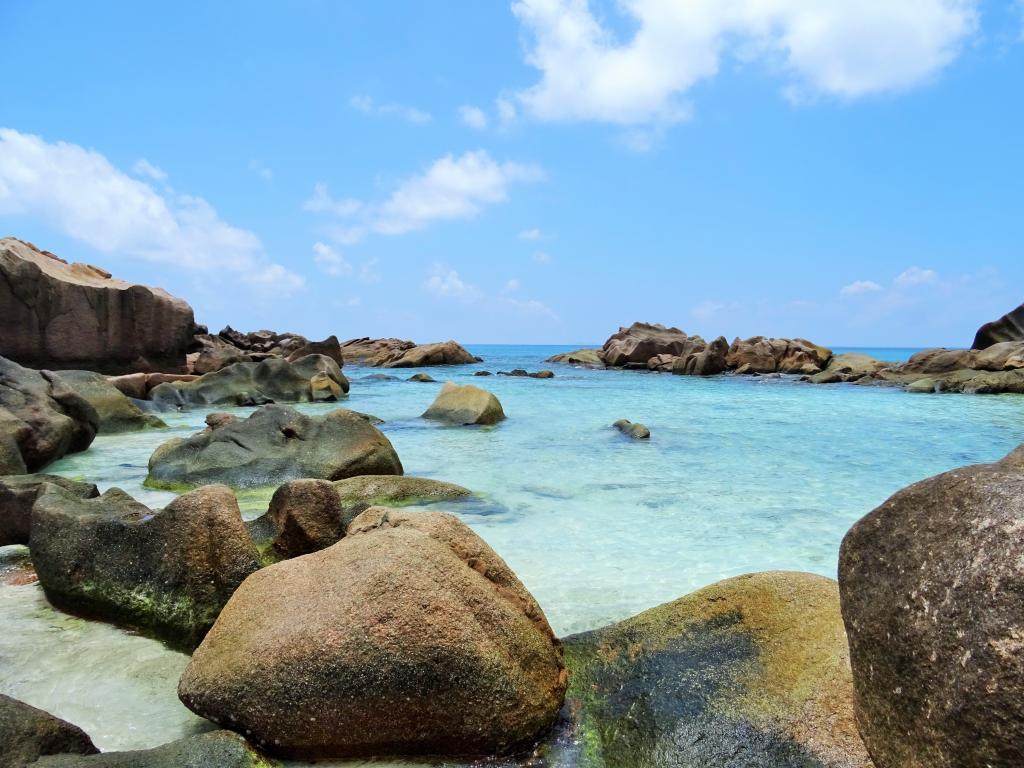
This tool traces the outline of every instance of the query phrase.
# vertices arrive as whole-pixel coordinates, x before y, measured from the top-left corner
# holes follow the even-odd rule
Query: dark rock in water
[[[853,708],[849,661],[835,581],[810,573],[769,572],[731,578],[606,628],[564,639],[563,645],[571,676],[566,702],[571,742],[578,751],[563,764],[625,768],[672,767],[713,768],[868,768],[872,765],[858,734]]]
[[[194,654],[179,683],[179,697],[193,712],[247,734],[269,752],[293,758],[406,755],[471,755],[508,753],[532,745],[555,721],[567,683],[560,648],[539,606],[503,561],[477,535],[451,515],[432,512],[403,512],[374,506],[352,522],[344,539],[324,550],[271,566],[248,578],[225,608],[218,622]]]
[[[473,376],[489,376],[493,375],[492,372],[485,370],[481,370],[474,372]]]
[[[232,593],[245,578],[260,567],[257,552],[243,524],[234,494],[224,486],[206,486],[179,497],[161,511],[150,510],[119,489],[112,489],[95,499],[82,499],[57,486],[47,485],[33,507],[30,548],[39,581],[51,603],[64,610],[141,629],[178,647],[192,648],[201,640]]]
[[[319,378],[321,374],[334,383],[341,395],[349,391],[349,383],[334,361],[321,355],[310,355],[293,362],[278,358],[270,358],[260,362],[236,363],[213,373],[206,374],[193,381],[163,383],[151,389],[150,397],[155,403],[167,407],[209,406],[214,405],[245,406],[279,403],[309,402],[325,398],[317,395],[327,385]]]
[[[634,439],[649,439],[651,434],[649,429],[645,425],[638,423],[634,423],[624,418],[613,423],[612,426],[627,436]]]
[[[548,358],[544,362],[550,362],[567,364],[590,368],[605,368],[605,363],[601,356],[602,350],[592,349],[581,349],[573,352],[561,353]]]
[[[391,382],[400,380],[398,377],[386,374],[375,373],[377,374],[370,374],[360,377],[359,381],[366,382]]]
[[[0,336],[0,355],[35,368],[92,370],[110,374],[155,370],[185,372],[186,352],[193,335],[193,312],[187,303],[159,289],[125,282],[96,267],[80,263],[69,264],[48,252],[14,238],[0,239],[0,314],[5,330]]]
[[[1024,303],[1010,312],[996,320],[984,325],[978,330],[972,345],[972,349],[979,350],[986,349],[997,343],[1011,341],[1024,341]]]
[[[92,443],[99,426],[99,418],[94,408],[52,372],[30,370],[0,356],[0,454],[4,461],[4,468],[13,472],[36,472],[51,462],[67,454],[84,450]],[[17,449],[18,457],[14,457],[14,445]]]
[[[529,372],[524,369],[514,369],[510,371],[498,371],[497,375],[511,377],[526,377],[538,379],[547,379],[554,378],[554,373],[549,370],[545,370],[533,372]]]
[[[832,356],[831,350],[817,345],[805,339],[780,339],[757,336],[745,340],[735,339],[730,347],[726,360],[727,366],[740,374],[771,373],[789,373],[811,375],[818,373],[827,366]]]
[[[555,377],[555,375],[552,371],[548,370],[539,370],[541,371],[532,372],[527,375],[531,378],[540,379],[550,379]]]
[[[457,343],[451,340],[444,342],[415,346],[411,349],[397,350],[390,354],[377,357],[372,361],[372,365],[388,368],[414,368],[441,365],[457,365],[481,362],[481,358],[474,356]]]
[[[103,375],[89,371],[66,370],[54,374],[73,391],[87,401],[95,409],[99,419],[99,433],[104,434],[120,433],[150,428],[166,428],[166,424],[159,418],[142,410],[118,389]]]
[[[332,335],[321,341],[309,341],[303,344],[289,354],[287,358],[291,363],[309,355],[316,354],[325,356],[335,361],[340,368],[344,363],[344,358],[341,346],[336,336]]]
[[[268,405],[257,410],[244,420],[221,421],[186,439],[175,438],[159,446],[150,458],[147,484],[156,487],[194,486],[209,483],[223,483],[236,487],[278,485],[292,479],[315,478],[334,480],[361,474],[403,474],[402,465],[389,440],[362,415],[341,408],[321,416],[307,416],[286,406]]]
[[[855,524],[844,538],[840,552],[839,573],[843,615],[849,637],[858,715],[862,734],[878,768],[921,768],[936,766],[1024,766],[1024,536],[1024,447],[999,462],[957,469],[906,487]]]
[[[85,755],[96,754],[98,750],[86,733],[76,726],[39,709],[0,693],[0,768],[24,768],[43,756],[70,753]]]
[[[330,481],[321,479],[299,479],[288,482],[279,487],[272,497],[267,515],[274,533],[273,548],[281,558],[290,558],[317,551],[332,545],[343,537],[347,526],[356,515],[344,515],[338,491]]]
[[[628,328],[622,328],[608,339],[603,346],[600,356],[606,366],[625,367],[629,364],[641,365],[646,368],[647,361],[656,356],[663,354],[677,356],[685,349],[689,336],[677,328],[668,328],[663,325],[636,322]]]
[[[452,382],[446,382],[437,397],[421,418],[440,421],[458,425],[493,425],[506,418],[501,405],[496,396],[487,391],[471,385],[457,385]]]
[[[98,488],[92,483],[78,482],[57,476],[44,474],[21,474],[0,477],[0,546],[29,544],[32,509],[38,497],[44,490],[47,483],[57,485],[72,495],[84,499],[99,496]]]
[[[498,371],[497,375],[501,376],[514,377],[526,377],[530,374],[524,369],[514,369],[510,371]]]
[[[409,381],[427,383],[436,383],[436,380],[428,374],[424,373],[417,373],[412,376],[408,379]]]
[[[64,755],[45,758],[33,764],[31,768],[274,768],[278,763],[269,760],[251,747],[242,737],[229,731],[213,731],[202,735],[187,737],[153,749],[121,752],[110,752],[87,757]]]
[[[720,336],[704,346],[680,355],[674,359],[671,368],[672,374],[681,375],[708,376],[721,374],[727,370],[727,357],[729,345],[725,338]]]

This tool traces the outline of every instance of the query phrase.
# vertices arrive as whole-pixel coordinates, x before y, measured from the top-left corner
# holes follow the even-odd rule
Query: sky
[[[126,280],[160,286],[192,303],[198,322],[247,330],[266,328],[317,337],[397,336],[424,342],[453,338],[466,343],[596,343],[632,321],[662,322],[704,336],[800,336],[834,346],[969,346],[977,327],[1024,302],[1024,3],[1017,0],[525,0],[208,2],[0,0],[0,235],[14,235],[71,260],[96,264]]]

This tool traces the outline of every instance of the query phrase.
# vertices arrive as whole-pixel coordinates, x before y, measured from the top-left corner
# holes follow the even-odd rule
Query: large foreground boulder
[[[960,766],[1024,766],[1024,536],[1024,449],[1019,449],[1000,462],[957,469],[904,488],[854,525],[843,540],[838,564],[843,615],[849,637],[860,729],[878,768],[932,768]]]
[[[977,350],[986,349],[997,343],[1012,341],[1024,341],[1024,303],[1015,309],[1003,316],[982,326],[977,332],[972,345],[973,349]]]
[[[723,581],[604,629],[565,638],[563,642],[571,675],[566,708],[572,718],[569,737],[579,754],[569,755],[563,764],[617,768],[868,768],[872,765],[856,728],[847,644],[840,615],[837,585],[833,580],[806,573],[770,572],[742,576]]]
[[[185,738],[148,750],[112,752],[89,756],[63,755],[44,758],[33,764],[31,768],[272,768],[279,764],[269,760],[255,750],[240,736],[229,731],[215,731]]]
[[[55,374],[70,389],[87,401],[96,411],[99,422],[99,433],[104,434],[120,433],[150,428],[164,428],[168,425],[154,415],[143,411],[104,376],[95,372],[66,370]]]
[[[397,350],[390,354],[379,356],[372,361],[375,366],[389,368],[403,368],[448,365],[457,365],[481,362],[482,359],[471,354],[455,341],[450,341],[415,346],[411,349]]]
[[[0,694],[0,768],[23,768],[43,756],[70,753],[85,755],[96,754],[98,750],[86,733],[76,726],[39,709],[7,696]]]
[[[186,439],[176,438],[161,444],[150,458],[147,485],[172,488],[222,482],[235,487],[274,486],[296,478],[317,478],[335,480],[362,474],[403,474],[402,465],[390,441],[364,415],[341,408],[321,416],[308,416],[286,406],[270,405],[255,410],[246,420],[230,417],[206,420],[209,428]]]
[[[661,355],[678,356],[686,349],[689,336],[677,328],[670,328],[663,325],[637,322],[626,328],[621,328],[604,343],[600,355],[606,365],[613,367],[639,366],[646,367],[649,359]]]
[[[74,496],[84,499],[97,497],[100,493],[94,484],[76,481],[57,476],[44,474],[14,474],[0,477],[0,546],[29,544],[32,509],[37,499],[43,492],[47,484],[57,485]]]
[[[85,450],[92,442],[99,428],[99,417],[94,408],[53,373],[25,368],[0,356],[0,458],[4,471],[11,473],[35,472],[68,453]]]
[[[533,744],[554,721],[562,703],[567,678],[559,646],[539,606],[504,562],[466,526],[447,513],[405,512],[374,507],[355,520],[340,543],[319,552],[270,566],[248,578],[231,600],[182,675],[178,695],[189,708],[215,722],[247,734],[264,749],[286,757],[315,758],[400,754],[463,755],[505,753]]]
[[[446,382],[437,397],[421,418],[435,420],[457,425],[493,425],[506,418],[499,400],[492,393],[472,385],[457,385],[452,382]]]
[[[349,390],[349,382],[333,359],[319,355],[310,355],[291,362],[275,357],[256,362],[243,362],[235,363],[191,381],[166,382],[152,388],[149,392],[150,399],[165,407],[183,408],[221,405],[230,406],[249,406],[273,403],[294,403],[341,399]]]
[[[243,523],[234,494],[225,486],[207,486],[179,497],[161,511],[150,510],[119,489],[112,489],[97,498],[85,499],[50,484],[34,504],[29,546],[39,581],[51,603],[65,610],[137,628],[179,647],[192,648],[201,640],[232,593],[248,575],[259,568],[258,555]]]
[[[0,355],[34,368],[91,370],[109,373],[158,370],[185,373],[186,351],[193,333],[194,315],[188,304],[160,289],[125,282],[96,267],[77,263],[69,264],[50,253],[13,237],[0,239],[0,315],[5,329],[0,336]]]

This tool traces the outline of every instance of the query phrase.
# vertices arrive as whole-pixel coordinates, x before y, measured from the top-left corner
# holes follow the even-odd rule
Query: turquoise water
[[[497,394],[509,418],[495,428],[451,428],[419,419],[441,385],[405,382],[416,370],[388,371],[399,381],[364,381],[361,377],[381,371],[348,367],[353,389],[345,406],[378,415],[409,473],[457,482],[481,494],[479,499],[447,506],[498,550],[537,598],[559,635],[598,627],[734,574],[769,569],[801,569],[834,577],[840,539],[854,521],[906,484],[957,466],[997,459],[1024,441],[1024,396],[911,395],[895,389],[848,385],[812,386],[787,378],[720,377],[708,379],[544,365],[542,359],[568,347],[474,347],[484,364],[428,371],[437,379],[477,384]],[[105,625],[66,619],[47,608],[36,586],[0,587],[0,617],[10,630],[0,634],[0,689],[79,722],[106,749],[152,746],[201,725],[177,703],[173,690],[185,657]],[[172,430],[98,438],[88,452],[64,458],[49,471],[89,478],[104,488],[116,485],[156,506],[173,496],[141,488],[149,454],[164,439],[201,429],[205,411],[168,415]],[[555,369],[554,380],[472,376],[474,369],[513,369]],[[644,422],[653,432],[650,442],[630,441],[608,426],[619,417]],[[263,511],[266,497],[243,499],[247,517]],[[93,687],[108,704],[99,710],[82,694]],[[305,405],[303,412],[325,412],[335,405]]]

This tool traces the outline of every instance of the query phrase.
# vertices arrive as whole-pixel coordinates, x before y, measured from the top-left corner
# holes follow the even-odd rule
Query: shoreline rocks
[[[32,510],[37,499],[46,489],[47,483],[58,486],[72,495],[82,499],[94,498],[100,495],[97,486],[91,483],[80,482],[53,475],[41,474],[15,474],[0,476],[0,546],[29,544],[31,528]]]
[[[196,713],[247,734],[269,753],[296,759],[369,756],[506,754],[533,744],[555,721],[567,683],[561,650],[539,606],[507,566],[477,535],[451,515],[433,512],[405,512],[374,507],[353,520],[344,539],[327,549],[265,568],[244,581],[194,655],[179,684],[179,698]]]
[[[843,539],[838,565],[843,616],[849,637],[858,720],[865,742],[879,768],[918,768],[959,765],[1011,766],[1024,763],[1024,547],[1024,448],[1019,448],[999,462],[959,468],[904,488],[855,524]]]
[[[47,712],[0,693],[0,768],[24,768],[42,757],[61,754],[93,755],[99,752],[88,735],[80,728]]]
[[[458,385],[450,381],[445,383],[434,401],[422,415],[424,419],[440,421],[455,425],[495,425],[506,418],[499,400],[492,393],[472,385]]]
[[[996,320],[985,324],[977,332],[972,344],[972,350],[983,350],[1001,342],[1016,341],[1024,341],[1024,303]]]
[[[112,374],[158,370],[185,372],[186,354],[194,329],[193,311],[186,302],[160,289],[120,281],[102,269],[84,264],[71,264],[29,243],[11,237],[0,239],[0,313],[6,329],[0,338],[0,355],[29,367],[51,369],[80,369]]]
[[[481,362],[482,359],[471,354],[455,341],[450,341],[415,346],[409,349],[399,350],[374,358],[372,363],[375,367],[392,368],[412,368],[447,365],[460,365]]]
[[[279,763],[269,760],[253,748],[240,736],[229,731],[220,730],[183,738],[152,749],[103,753],[89,756],[76,756],[64,754],[44,758],[32,764],[31,768],[275,768]]]
[[[91,371],[64,370],[53,374],[73,391],[87,401],[96,411],[98,418],[98,433],[103,434],[110,434],[152,429],[167,428],[166,423],[156,416],[143,410],[109,381],[107,377]]]
[[[244,420],[232,417],[207,419],[208,428],[186,439],[176,438],[161,444],[151,456],[146,484],[152,487],[173,488],[219,483],[240,487],[279,485],[289,480],[303,478],[339,479],[362,474],[403,474],[402,464],[390,441],[362,415],[346,409],[339,409],[320,416],[307,416],[284,405],[268,405],[257,409]]]

